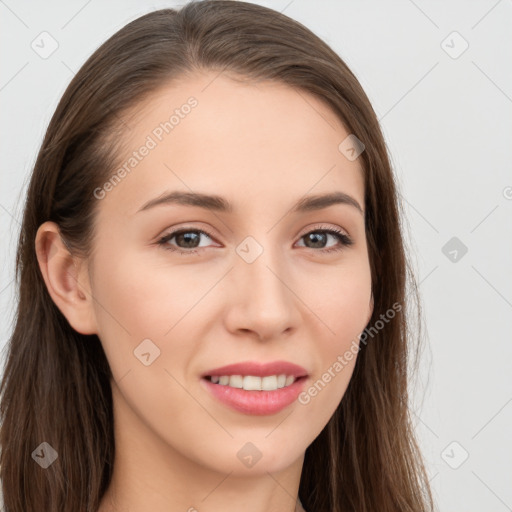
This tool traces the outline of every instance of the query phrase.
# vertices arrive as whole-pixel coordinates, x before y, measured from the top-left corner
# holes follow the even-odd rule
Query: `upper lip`
[[[276,361],[265,363],[261,363],[250,361],[227,365],[204,372],[201,377],[214,376],[241,375],[247,376],[247,375],[264,377],[267,376],[284,374],[288,376],[293,376],[297,378],[308,375],[307,370],[296,364],[285,361]]]

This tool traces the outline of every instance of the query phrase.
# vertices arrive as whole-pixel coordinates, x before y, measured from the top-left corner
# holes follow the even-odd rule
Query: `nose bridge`
[[[282,253],[282,248],[268,233],[258,237],[261,242],[254,237],[248,235],[236,248],[237,260],[234,270],[234,279],[237,284],[236,303],[238,328],[254,330],[262,336],[276,336],[288,328],[294,326],[295,297],[291,290],[293,286],[290,282],[290,273],[287,269],[285,257]]]

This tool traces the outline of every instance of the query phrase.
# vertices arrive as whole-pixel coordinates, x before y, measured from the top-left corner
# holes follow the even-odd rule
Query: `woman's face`
[[[371,314],[371,280],[363,213],[351,202],[308,203],[301,209],[295,207],[309,198],[337,193],[347,195],[364,210],[364,185],[360,159],[348,158],[344,141],[350,135],[329,108],[309,94],[275,83],[242,84],[217,73],[206,73],[180,80],[142,103],[127,122],[123,152],[116,179],[96,192],[98,212],[94,250],[89,269],[91,317],[112,369],[116,434],[130,440],[135,449],[160,455],[174,453],[217,472],[247,474],[278,471],[297,461],[325,426],[345,394],[355,363],[355,358],[339,366],[340,357],[357,344]],[[222,366],[244,362],[269,363],[277,361],[293,363],[303,368],[307,376],[293,385],[295,392],[232,390],[244,396],[233,406],[221,401],[211,390],[214,385],[201,377]],[[188,201],[163,201],[168,194],[179,192],[190,196]],[[218,196],[223,200],[189,199],[195,194]],[[292,370],[273,368],[272,374],[289,374]],[[341,238],[324,230],[340,231]],[[275,395],[265,405],[263,396]],[[347,236],[353,245],[344,245]],[[307,392],[318,381],[315,391]]]

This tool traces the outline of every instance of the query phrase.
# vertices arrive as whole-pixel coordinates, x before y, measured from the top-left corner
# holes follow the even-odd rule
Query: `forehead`
[[[318,98],[306,92],[279,82],[234,80],[232,76],[211,72],[202,72],[184,77],[161,88],[142,101],[124,118],[128,127],[123,135],[123,154],[119,155],[121,164],[126,164],[132,154],[145,146],[152,148],[137,161],[122,184],[123,198],[133,204],[130,212],[150,197],[170,189],[191,189],[214,193],[222,188],[222,193],[233,198],[233,202],[254,197],[271,200],[277,195],[291,195],[299,197],[309,192],[318,193],[336,189],[351,193],[364,206],[364,189],[360,159],[349,161],[339,149],[339,144],[350,134],[330,107]],[[111,196],[119,196],[117,189]]]

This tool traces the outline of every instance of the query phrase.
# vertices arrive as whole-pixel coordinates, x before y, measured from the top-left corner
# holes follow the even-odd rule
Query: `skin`
[[[135,168],[97,204],[98,221],[93,256],[85,261],[69,254],[54,223],[48,222],[40,226],[35,243],[41,270],[52,298],[76,331],[99,336],[112,369],[116,449],[113,479],[99,511],[202,511],[294,512],[305,451],[329,421],[347,388],[356,360],[355,356],[306,406],[297,402],[274,415],[257,416],[236,412],[216,400],[200,383],[200,373],[232,362],[286,360],[303,366],[309,374],[305,389],[318,380],[364,329],[372,313],[371,278],[363,215],[353,206],[338,203],[322,210],[293,214],[288,211],[302,196],[341,191],[355,198],[364,210],[364,184],[360,158],[350,162],[337,148],[349,134],[333,112],[317,98],[282,84],[266,82],[239,83],[225,74],[202,72],[173,83],[139,104],[127,121],[124,162],[171,113],[193,95],[199,103]],[[170,190],[219,194],[234,204],[234,213],[223,213],[186,205],[162,205],[137,213],[146,202]],[[200,234],[199,253],[181,255],[156,244],[164,235],[183,227],[208,231],[212,238]],[[308,246],[305,235],[319,229],[339,229],[353,239],[353,245],[327,254],[320,249],[341,245],[333,235]],[[264,252],[250,265],[235,250],[248,235],[262,246]],[[147,367],[133,353],[143,339],[151,339],[161,354]],[[263,457],[251,467],[244,466],[236,455],[248,441],[255,445]],[[187,252],[193,246],[175,237],[166,244]]]

